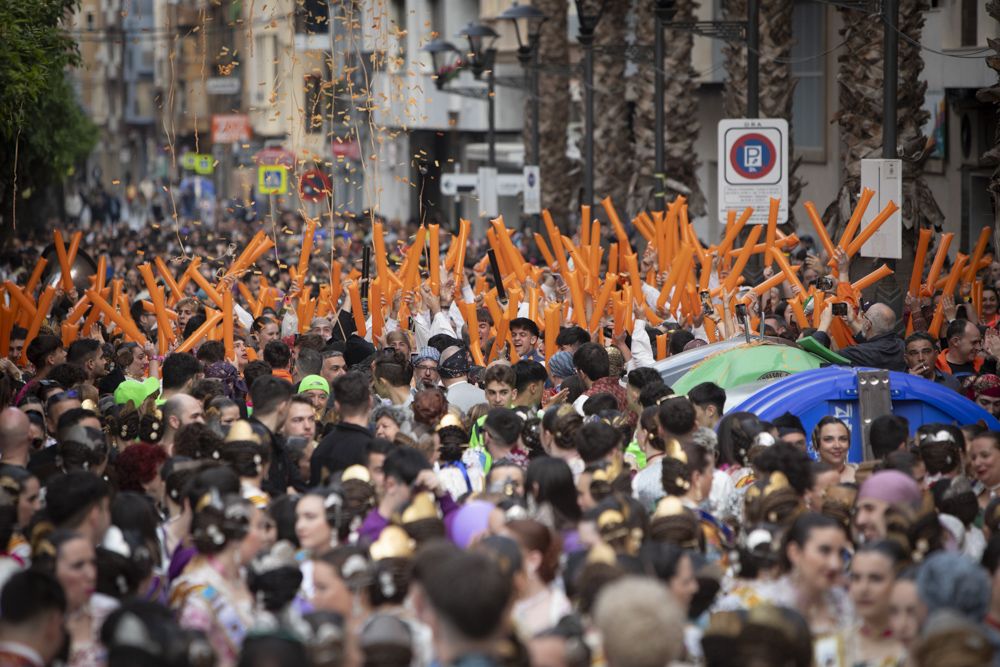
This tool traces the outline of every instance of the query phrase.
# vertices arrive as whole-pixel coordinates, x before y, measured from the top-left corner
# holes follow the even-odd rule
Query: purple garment
[[[185,546],[182,542],[175,549],[172,555],[168,569],[168,580],[172,582],[181,575],[188,564],[198,553],[196,547]]]
[[[390,523],[389,519],[383,517],[375,507],[367,515],[359,530],[359,541],[363,544],[372,544],[377,540],[381,533]],[[446,531],[450,532],[450,520],[460,507],[447,493],[437,499],[443,515]]]
[[[205,377],[220,379],[223,385],[225,395],[230,399],[239,404],[245,403],[248,390],[246,384],[235,367],[230,363],[226,361],[221,361],[210,364],[205,370]]]
[[[490,515],[495,508],[495,504],[482,500],[473,500],[462,507],[451,524],[448,528],[448,534],[452,542],[461,548],[466,549],[476,537],[484,533],[488,529]]]

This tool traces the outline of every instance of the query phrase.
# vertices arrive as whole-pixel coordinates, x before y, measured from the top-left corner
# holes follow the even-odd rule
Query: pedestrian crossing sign
[[[258,189],[260,194],[269,195],[277,194],[282,195],[287,193],[288,185],[288,178],[287,167],[280,165],[260,165],[258,171]]]

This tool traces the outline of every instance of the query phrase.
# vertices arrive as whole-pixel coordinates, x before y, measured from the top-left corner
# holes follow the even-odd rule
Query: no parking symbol
[[[781,224],[788,219],[787,199],[788,195],[788,123],[782,119],[728,119],[720,121],[718,129],[718,151],[719,161],[718,182],[718,209],[720,222],[726,220],[728,211],[733,210],[740,212],[748,206],[755,210],[748,223],[753,224],[766,224],[770,197],[782,200],[777,220]]]

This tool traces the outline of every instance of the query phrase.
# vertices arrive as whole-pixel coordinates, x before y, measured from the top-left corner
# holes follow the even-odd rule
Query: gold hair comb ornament
[[[433,496],[428,492],[423,492],[414,496],[409,505],[402,513],[400,521],[403,525],[410,524],[420,520],[433,519],[440,519],[441,515]]]
[[[246,441],[261,444],[260,437],[256,434],[248,421],[244,420],[239,420],[232,423],[226,435],[225,443],[242,442]]]
[[[613,548],[603,542],[594,545],[588,552],[586,559],[586,564],[602,564],[612,566],[617,565],[617,556]]]
[[[440,419],[435,429],[437,431],[447,427],[456,427],[464,429],[463,423],[459,417],[450,412],[446,412]]]
[[[684,506],[681,500],[675,496],[666,496],[658,502],[652,517],[654,519],[685,515],[688,510]]]
[[[392,558],[408,558],[412,556],[415,550],[415,543],[400,526],[388,525],[381,533],[378,539],[369,548],[369,552],[373,561],[377,561]]]
[[[784,473],[780,471],[773,471],[770,475],[767,483],[763,490],[763,494],[765,497],[778,490],[791,487],[789,481]]]
[[[354,464],[346,468],[342,474],[341,481],[346,482],[351,480],[355,480],[371,484],[372,481],[370,472],[367,467],[358,464]]]
[[[689,462],[686,454],[680,444],[676,439],[672,439],[667,442],[665,450],[665,456],[679,461],[685,464]]]

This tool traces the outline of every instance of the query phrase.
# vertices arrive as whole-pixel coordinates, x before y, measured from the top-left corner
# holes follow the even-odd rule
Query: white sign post
[[[778,224],[788,221],[788,122],[783,119],[725,119],[718,123],[718,213],[720,221],[725,221],[729,210],[740,212],[748,206],[755,209],[747,224],[767,224],[770,198],[778,198],[781,202],[778,214]]]
[[[523,168],[524,181],[523,194],[523,212],[527,215],[536,215],[541,213],[541,202],[540,169],[538,165],[525,165]]]
[[[859,227],[859,231],[865,228],[891,200],[900,207],[861,248],[860,255],[865,257],[893,259],[902,259],[902,162],[898,159],[862,159],[861,186],[873,190],[875,194],[866,210]]]
[[[481,217],[494,218],[499,214],[498,191],[498,175],[496,167],[480,167],[478,170],[478,176],[477,191],[479,198],[479,213]]]

